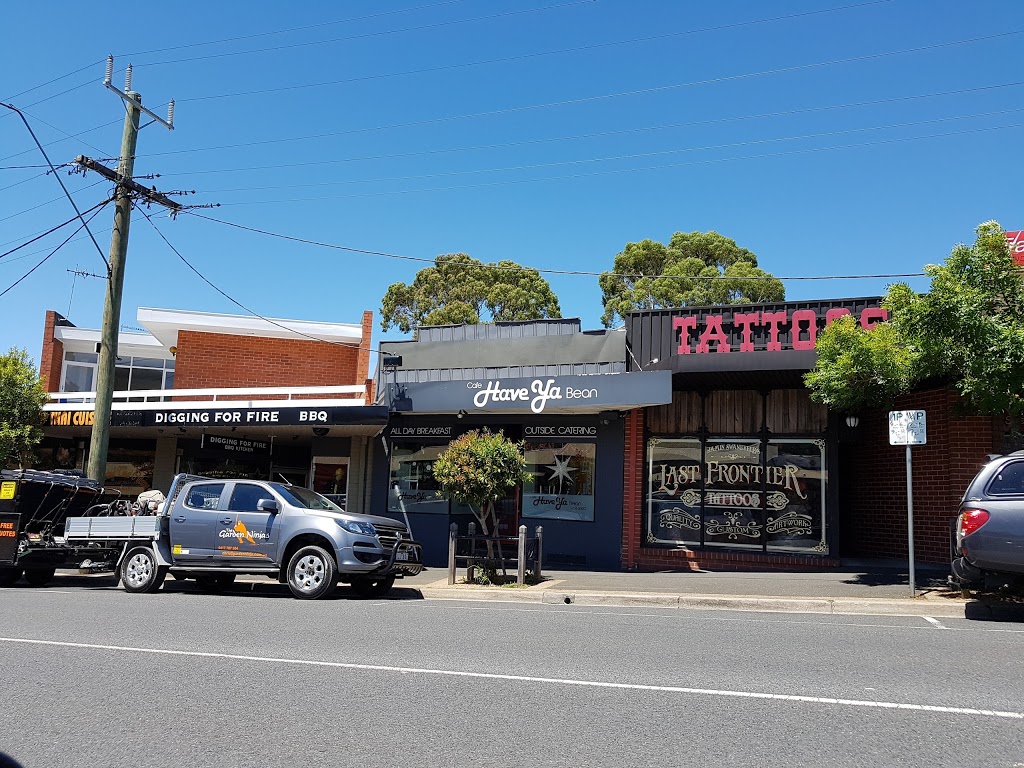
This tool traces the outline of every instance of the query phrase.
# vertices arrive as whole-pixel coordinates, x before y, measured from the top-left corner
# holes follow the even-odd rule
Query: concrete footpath
[[[394,597],[421,597],[425,599],[475,600],[592,606],[640,606],[675,609],[711,609],[829,614],[898,615],[1024,621],[1024,603],[991,597],[963,597],[959,591],[947,588],[945,571],[927,570],[918,571],[916,597],[911,598],[906,569],[869,564],[864,566],[812,572],[665,572],[641,573],[572,571],[546,571],[543,583],[527,587],[491,587],[463,584],[447,585],[447,570],[434,568],[396,583]],[[465,569],[460,569],[457,581],[465,577]]]

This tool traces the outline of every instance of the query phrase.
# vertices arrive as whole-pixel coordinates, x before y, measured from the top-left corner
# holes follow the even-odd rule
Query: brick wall
[[[955,517],[962,494],[995,443],[992,418],[964,416],[957,413],[957,395],[946,389],[932,389],[902,396],[893,409],[924,409],[927,414],[927,445],[912,447],[915,559],[927,563],[945,563],[949,561],[950,521]],[[906,492],[905,447],[888,445],[887,410],[863,414],[853,442],[842,446],[840,471],[847,473],[840,486],[844,494],[841,532],[843,553],[851,556],[905,559],[908,550]]]
[[[65,325],[71,325],[64,317],[52,310],[47,310],[45,317],[44,333],[39,364],[39,373],[43,381],[44,388],[49,392],[58,391],[61,378],[63,359],[63,342],[54,338],[54,330],[56,326]]]
[[[365,383],[368,355],[355,347],[308,340],[266,338],[188,331],[182,330],[178,336],[175,376],[175,388],[314,386],[356,385]]]

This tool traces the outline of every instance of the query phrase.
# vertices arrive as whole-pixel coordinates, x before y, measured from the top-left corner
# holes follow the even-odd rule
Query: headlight
[[[372,524],[353,521],[338,520],[339,525],[346,530],[352,533],[372,536],[376,535],[376,530]]]

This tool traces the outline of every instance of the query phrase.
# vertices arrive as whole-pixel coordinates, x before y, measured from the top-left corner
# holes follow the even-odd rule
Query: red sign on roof
[[[1019,264],[1024,265],[1024,230],[1020,231],[1005,232],[1005,236],[1014,260]]]

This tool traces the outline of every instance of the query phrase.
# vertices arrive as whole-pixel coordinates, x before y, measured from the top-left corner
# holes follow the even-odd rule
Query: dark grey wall
[[[452,438],[465,431],[486,426],[494,430],[504,428],[509,437],[520,440],[523,427],[530,424],[577,425],[596,425],[595,518],[593,522],[585,522],[532,518],[522,519],[531,534],[537,524],[544,528],[544,568],[555,568],[573,566],[599,570],[619,570],[622,522],[624,419],[614,418],[605,426],[597,416],[575,417],[534,417],[510,415],[499,417],[467,417],[460,420],[452,416],[404,416],[392,418],[391,425],[414,426],[452,425]],[[459,522],[461,533],[465,533],[469,517],[446,514],[409,514],[414,537],[424,545],[424,561],[427,566],[441,568],[447,565],[448,535],[450,522]],[[390,479],[390,462],[378,437],[374,442],[371,514],[397,516],[387,512],[388,486]]]

